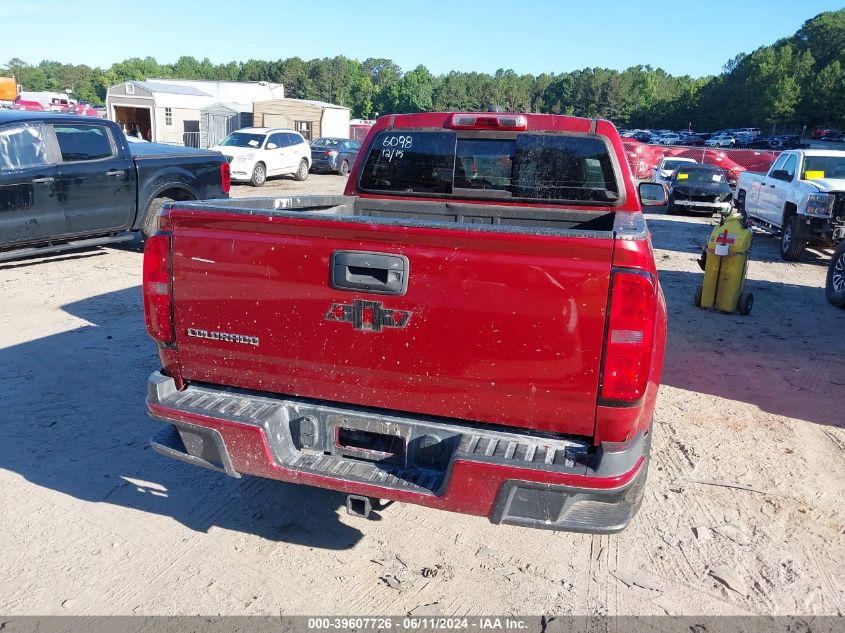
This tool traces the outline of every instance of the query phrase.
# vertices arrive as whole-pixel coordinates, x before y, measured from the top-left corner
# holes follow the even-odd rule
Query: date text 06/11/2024
[[[308,631],[347,630],[370,630],[381,631],[394,629],[400,631],[441,630],[469,631],[522,630],[528,629],[528,623],[525,619],[508,617],[480,617],[476,618],[454,617],[406,617],[402,618],[366,617],[355,617],[351,618],[309,618],[307,624]]]

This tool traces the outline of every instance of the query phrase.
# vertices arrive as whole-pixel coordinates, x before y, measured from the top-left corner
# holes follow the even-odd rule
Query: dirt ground
[[[709,314],[692,307],[692,297],[702,275],[695,260],[709,220],[648,215],[670,314],[670,333],[664,381],[656,415],[652,467],[642,510],[627,531],[615,536],[589,536],[492,525],[483,519],[395,503],[376,522],[347,517],[341,494],[252,478],[234,479],[157,456],[147,442],[160,425],[147,417],[144,406],[146,377],[158,365],[154,346],[144,332],[140,287],[142,254],[138,243],[0,265],[0,563],[0,613],[9,614],[534,614],[843,614],[845,600],[845,312],[827,305],[823,293],[826,257],[813,254],[800,264],[782,262],[773,238],[756,235],[748,283],[757,301],[748,317]],[[234,196],[341,192],[342,177],[313,175],[304,183],[276,179],[260,190],[236,186]]]

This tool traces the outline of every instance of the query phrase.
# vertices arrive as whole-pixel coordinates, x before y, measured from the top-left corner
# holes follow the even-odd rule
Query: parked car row
[[[799,135],[784,134],[782,135],[776,135],[765,137],[759,136],[749,141],[738,144],[738,147],[753,149],[761,149],[782,150],[802,148],[806,146]]]
[[[815,140],[832,140],[837,139],[843,135],[842,131],[833,128],[821,127],[817,127],[811,134],[811,138]]]
[[[823,128],[817,137],[814,132],[813,138],[824,141],[845,142],[845,132],[836,129],[828,128]]]
[[[622,130],[621,135],[625,138],[632,138],[641,142],[660,145],[711,146],[709,147],[733,147],[751,141],[760,135],[761,131],[759,128],[734,128],[708,133],[693,132],[692,130],[681,130],[677,131],[665,130]]]
[[[678,145],[690,147],[742,148],[782,150],[804,147],[801,136],[792,134],[782,134],[763,137],[759,128],[734,128],[709,133],[695,132],[688,130],[673,132],[669,130],[622,130],[623,139],[630,139],[654,145]],[[813,138],[845,142],[845,133],[831,129],[823,129],[821,134],[814,133]]]

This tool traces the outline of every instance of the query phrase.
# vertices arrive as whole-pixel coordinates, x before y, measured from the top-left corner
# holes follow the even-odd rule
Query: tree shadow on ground
[[[767,412],[821,424],[845,427],[845,317],[845,312],[828,304],[822,288],[750,279],[745,288],[754,294],[754,306],[750,315],[725,314],[703,310],[693,305],[694,291],[703,279],[703,273],[670,270],[659,272],[669,312],[669,331],[663,384],[752,404]]]
[[[147,374],[160,366],[154,346],[145,333],[140,287],[135,287],[99,295],[62,307],[65,311],[92,324],[0,350],[0,433],[0,468],[15,472],[33,483],[86,501],[115,504],[139,511],[169,516],[192,529],[206,533],[212,526],[256,534],[268,539],[333,550],[351,548],[362,538],[361,531],[340,522],[337,511],[346,504],[343,493],[249,477],[239,479],[166,459],[149,448],[149,438],[162,427],[147,416],[144,402]]]

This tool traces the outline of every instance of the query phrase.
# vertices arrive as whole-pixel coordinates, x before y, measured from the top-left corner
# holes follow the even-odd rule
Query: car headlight
[[[235,158],[234,161],[235,162],[241,163],[249,161],[253,159],[254,157],[254,153],[249,153],[247,154],[241,155]]]
[[[835,200],[834,196],[827,194],[811,194],[808,198],[806,208],[807,215],[817,217],[831,217]]]

